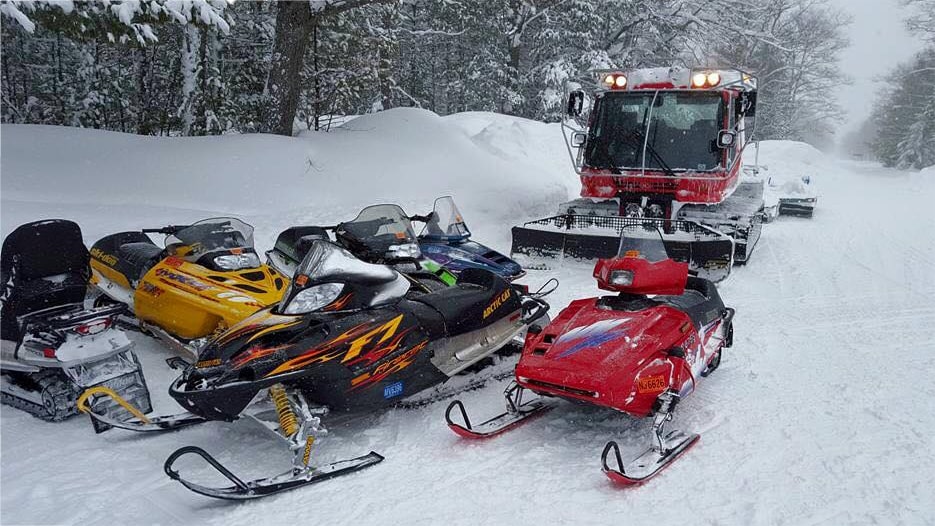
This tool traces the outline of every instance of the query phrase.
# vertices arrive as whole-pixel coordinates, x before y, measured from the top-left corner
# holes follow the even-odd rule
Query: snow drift
[[[25,212],[22,203],[56,203],[55,213],[80,222],[88,242],[121,228],[137,228],[195,219],[209,215],[233,215],[256,221],[260,241],[294,222],[333,222],[352,219],[354,210],[379,202],[396,202],[421,214],[430,210],[435,196],[454,194],[468,221],[476,214],[506,221],[525,214],[546,213],[578,186],[570,164],[553,162],[555,155],[541,156],[541,152],[565,154],[558,126],[480,113],[444,118],[424,110],[402,108],[359,117],[330,132],[306,132],[296,139],[269,135],[236,135],[190,138],[151,137],[76,128],[24,125],[2,125],[2,159],[3,235],[25,221],[36,219]],[[101,206],[108,207],[108,221],[100,224]],[[165,214],[166,208],[175,209],[175,214]]]

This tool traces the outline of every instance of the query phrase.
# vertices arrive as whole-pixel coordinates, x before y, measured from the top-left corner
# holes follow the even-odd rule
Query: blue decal
[[[621,331],[617,332],[611,332],[589,336],[579,341],[574,345],[565,350],[558,355],[558,358],[563,358],[574,354],[586,348],[592,348],[626,336],[626,332]]]
[[[389,399],[401,395],[403,391],[403,383],[400,381],[384,387],[384,391],[383,395],[385,399]]]

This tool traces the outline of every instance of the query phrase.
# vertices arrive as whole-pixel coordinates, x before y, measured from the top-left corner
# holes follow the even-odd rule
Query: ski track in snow
[[[254,422],[210,423],[156,436],[114,431],[95,436],[85,417],[51,425],[5,406],[0,409],[0,523],[94,524],[183,523],[238,525],[275,523],[378,524],[704,523],[709,524],[935,524],[935,453],[932,449],[935,354],[935,295],[933,223],[930,211],[935,181],[866,164],[826,161],[817,180],[821,194],[813,220],[781,218],[767,226],[749,265],[738,267],[720,289],[726,304],[736,308],[734,347],[726,352],[720,369],[680,404],[672,426],[703,434],[698,446],[644,487],[615,488],[600,471],[600,451],[607,439],[617,440],[628,457],[649,446],[649,423],[599,409],[562,403],[555,410],[503,436],[484,441],[459,440],[444,424],[444,402],[409,410],[393,410],[330,428],[313,453],[322,463],[375,451],[387,456],[383,463],[355,474],[258,501],[236,504],[199,497],[164,475],[161,464],[172,451],[184,445],[202,446],[244,479],[286,471],[292,461],[284,445]],[[138,205],[58,200],[33,197],[18,176],[25,160],[4,154],[2,229],[5,234],[21,222],[51,216],[76,217],[89,241],[109,232],[205,217],[220,207],[160,206],[155,198]],[[463,114],[445,121],[485,155],[548,171],[553,183],[568,165],[563,151],[554,152],[556,129],[488,114]],[[493,194],[462,183],[450,185],[477,239],[505,251],[509,246],[509,224],[555,205],[554,189],[536,188],[500,203],[526,203],[511,211],[483,202]],[[367,195],[329,199],[304,207],[290,200],[284,214],[252,211],[242,216],[256,225],[258,250],[269,247],[277,231],[295,221],[350,219]],[[562,284],[550,299],[555,313],[573,299],[597,293],[588,265],[567,262],[550,271],[531,271],[525,281],[534,287],[553,276]],[[165,390],[175,374],[162,361],[171,355],[152,339],[133,333],[158,413],[179,411]],[[501,411],[504,381],[460,396],[474,419]],[[226,482],[202,464],[187,458],[176,465],[191,480],[219,484]],[[414,194],[383,194],[413,208],[431,206],[430,191]],[[16,192],[5,194],[12,178]]]

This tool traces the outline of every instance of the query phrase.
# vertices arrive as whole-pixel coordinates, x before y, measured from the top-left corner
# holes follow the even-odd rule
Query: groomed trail
[[[566,404],[502,437],[473,443],[458,438],[444,426],[444,403],[408,410],[394,410],[331,429],[314,454],[323,462],[376,451],[387,457],[382,464],[343,478],[255,502],[232,504],[196,496],[162,473],[164,458],[183,444],[204,447],[245,479],[287,470],[290,458],[281,442],[250,421],[207,424],[153,437],[117,431],[95,436],[85,417],[50,425],[5,406],[0,411],[0,516],[2,524],[398,524],[673,524],[930,524],[935,522],[933,411],[935,355],[934,180],[929,173],[903,173],[874,166],[827,159],[803,144],[765,143],[761,159],[771,172],[809,170],[821,196],[812,220],[781,218],[766,226],[753,258],[719,287],[726,303],[736,309],[734,347],[726,353],[720,369],[679,406],[673,426],[701,433],[701,443],[643,488],[616,489],[600,472],[600,450],[608,439],[618,440],[627,455],[637,455],[649,442],[649,424],[602,410]],[[396,110],[350,122],[351,131],[297,138],[141,139],[117,134],[58,128],[2,126],[2,233],[25,221],[56,216],[79,220],[89,243],[105,233],[228,213],[256,223],[258,251],[268,249],[276,232],[293,221],[332,222],[353,217],[361,204],[397,199],[413,213],[429,211],[434,195],[453,193],[477,239],[509,251],[509,225],[547,211],[577,187],[556,127],[483,113],[440,118],[426,112]],[[551,271],[531,271],[525,281],[534,287],[555,276],[562,284],[550,300],[556,312],[574,298],[598,293],[587,265],[567,263]],[[134,335],[158,412],[178,410],[165,391],[174,374],[161,362],[170,355],[151,339]],[[180,166],[183,153],[188,164],[210,171],[188,182],[174,201],[172,188],[134,182]],[[502,382],[460,397],[476,419],[502,411]],[[266,150],[272,196],[251,180],[263,168],[250,154]],[[199,463],[180,461],[178,467],[200,482],[223,482]],[[224,199],[199,198],[200,189],[224,180]],[[302,181],[308,159],[322,171],[320,186]],[[353,153],[350,170],[341,170],[339,160]],[[443,150],[422,156],[426,141]],[[144,139],[147,147],[114,149]],[[66,181],[58,189],[42,190],[58,178]],[[373,178],[372,199],[362,185]],[[115,197],[107,185],[124,184]],[[184,184],[185,173],[166,178]]]

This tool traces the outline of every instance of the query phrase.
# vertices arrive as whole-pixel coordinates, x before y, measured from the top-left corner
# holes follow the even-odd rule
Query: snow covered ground
[[[132,524],[145,523],[265,524],[270,523],[368,524],[703,523],[734,524],[935,524],[933,432],[935,291],[935,223],[929,211],[935,192],[935,178],[797,154],[798,146],[767,142],[759,159],[772,170],[811,169],[821,198],[813,220],[781,218],[767,226],[751,261],[719,287],[726,302],[737,309],[735,342],[718,371],[680,405],[674,425],[703,434],[699,445],[647,486],[626,490],[613,487],[599,470],[600,448],[612,438],[634,455],[648,444],[649,423],[600,410],[568,405],[499,438],[484,442],[458,440],[443,424],[444,403],[413,410],[395,410],[331,429],[316,452],[323,462],[376,450],[387,457],[383,464],[349,476],[260,501],[234,505],[196,496],[163,475],[162,462],[182,445],[203,446],[245,478],[287,470],[290,460],[282,445],[253,422],[211,423],[155,437],[114,431],[96,437],[85,418],[50,425],[7,407],[0,408],[0,521],[4,523]],[[396,200],[412,213],[428,211],[435,195],[453,194],[478,240],[509,250],[509,225],[547,212],[578,189],[556,126],[473,112],[442,118],[419,110],[395,110],[350,121],[342,130],[292,139],[264,136],[231,136],[196,139],[149,138],[67,128],[4,125],[0,131],[0,228],[4,236],[21,222],[48,217],[75,218],[82,226],[88,243],[109,232],[187,221],[217,214],[236,214],[256,225],[258,250],[269,248],[277,231],[296,222],[332,222],[353,217],[362,205]],[[554,276],[562,283],[550,300],[557,311],[574,298],[596,293],[589,267],[570,264],[552,271],[531,272],[525,280],[534,286]],[[134,335],[158,412],[178,411],[164,389],[174,374],[161,363],[169,354],[150,338]],[[477,417],[500,412],[503,382],[461,397]],[[219,482],[194,461],[179,466],[201,482]]]

